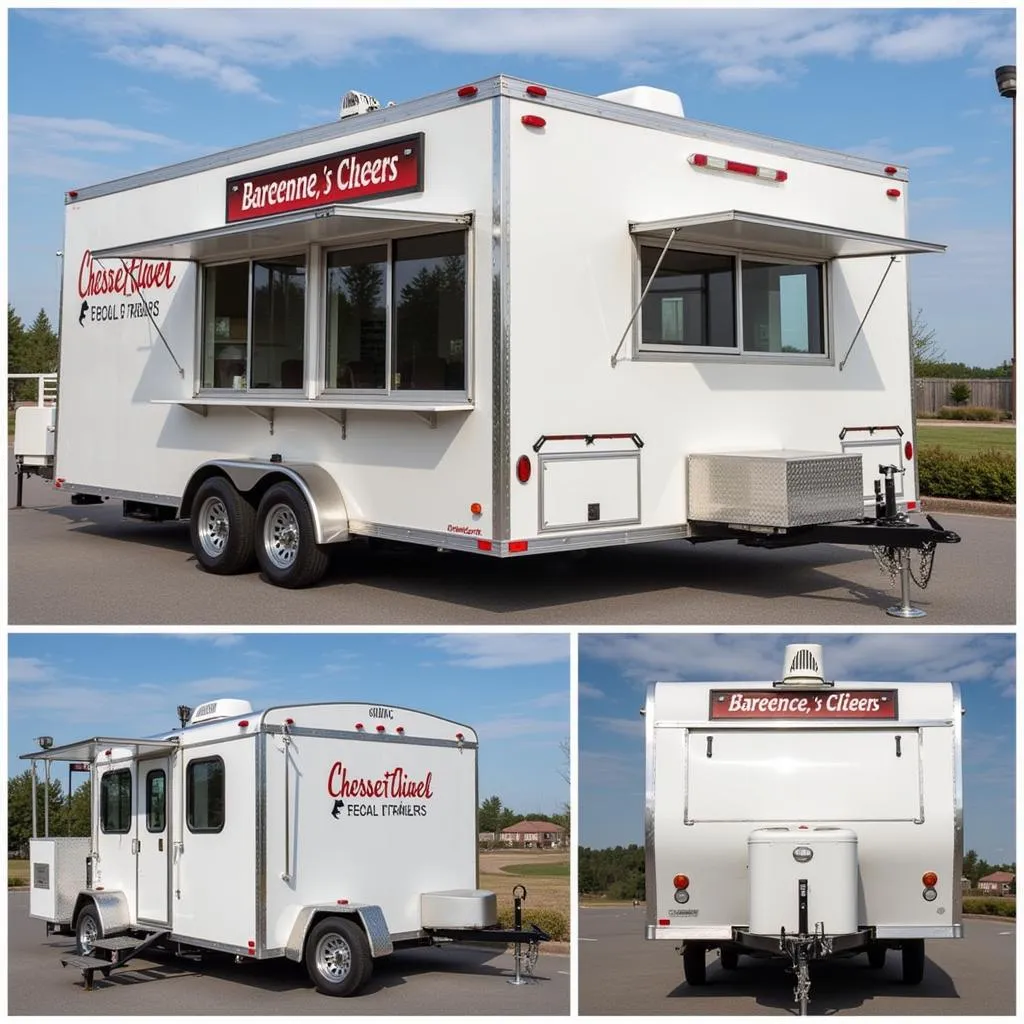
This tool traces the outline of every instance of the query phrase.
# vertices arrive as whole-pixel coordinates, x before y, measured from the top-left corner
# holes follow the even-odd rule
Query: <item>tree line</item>
[[[10,304],[8,310],[8,373],[55,373],[58,367],[58,337],[45,311],[41,309],[31,325],[27,327]],[[35,383],[31,381],[8,381],[8,400],[11,407],[19,401],[31,401],[36,399]]]
[[[935,330],[929,327],[919,309],[912,318],[911,335],[915,378],[966,379],[1010,379],[1012,375],[1011,363],[1008,359],[998,366],[993,368],[970,366],[961,362],[951,362],[946,360],[945,351],[939,348]]]
[[[625,847],[619,846],[606,849],[592,849],[580,846],[578,861],[578,890],[581,895],[603,895],[613,899],[631,900],[645,898],[645,847],[631,844]],[[1015,875],[1015,864],[991,864],[977,854],[973,849],[964,854],[962,877],[969,879],[971,889],[977,888],[978,880],[996,871],[1005,871]]]
[[[496,836],[504,829],[525,820],[550,822],[562,826],[568,838],[570,828],[569,813],[549,814],[539,812],[519,813],[503,805],[502,799],[495,795],[483,800],[478,809],[478,832],[483,833],[492,833]]]
[[[43,836],[46,817],[47,789],[49,794],[49,835],[54,836],[87,836],[91,834],[90,825],[91,786],[89,779],[67,795],[60,780],[52,777],[48,788],[40,771],[36,788],[36,809],[38,834]],[[31,768],[8,780],[8,856],[19,857],[27,856],[29,840],[32,836],[32,799]]]

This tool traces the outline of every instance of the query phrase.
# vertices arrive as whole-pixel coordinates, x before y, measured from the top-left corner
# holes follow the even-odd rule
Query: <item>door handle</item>
[[[131,849],[132,854],[138,854],[141,849],[141,842],[137,839],[133,839]]]
[[[164,852],[164,840],[162,837],[158,839],[158,852]]]

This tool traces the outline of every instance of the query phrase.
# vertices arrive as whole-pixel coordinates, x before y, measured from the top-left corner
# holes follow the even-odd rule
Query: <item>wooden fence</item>
[[[961,383],[968,385],[971,393],[967,402],[962,404],[985,407],[1009,412],[1011,408],[1011,380],[1007,378],[962,380],[941,378],[915,378],[917,416],[936,414],[941,407],[955,404],[950,397],[950,390],[954,384]]]

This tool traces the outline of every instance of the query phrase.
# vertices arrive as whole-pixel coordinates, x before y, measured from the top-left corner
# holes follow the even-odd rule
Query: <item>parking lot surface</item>
[[[340,1000],[322,995],[315,991],[302,965],[282,960],[235,964],[225,957],[210,965],[161,953],[149,953],[105,981],[97,974],[93,991],[85,992],[80,971],[59,966],[60,954],[72,951],[74,939],[63,936],[45,936],[44,923],[28,918],[28,892],[9,893],[8,1015],[271,1015],[564,1015],[569,1013],[569,956],[540,955],[530,985],[514,986],[507,983],[514,974],[513,955],[477,947],[452,946],[401,951],[375,962],[373,977],[359,995]]]
[[[267,584],[255,573],[231,577],[210,576],[198,568],[190,549],[187,526],[122,520],[119,503],[78,507],[44,481],[27,480],[23,509],[9,509],[9,616],[11,625],[183,625],[486,624],[625,625],[906,625],[907,621],[886,616],[885,607],[898,603],[898,590],[883,576],[869,550],[828,544],[774,551],[743,548],[729,541],[694,546],[682,541],[593,550],[578,557],[545,555],[506,560],[407,546],[374,549],[357,542],[336,547],[329,574],[320,585],[303,591],[286,591]],[[914,591],[913,603],[928,613],[920,624],[1012,624],[1015,616],[1015,520],[942,513],[941,524],[962,534],[962,544],[939,547],[929,588]]]
[[[741,955],[738,970],[725,972],[719,965],[717,951],[708,955],[707,985],[693,989],[684,982],[676,941],[647,941],[644,936],[645,909],[628,907],[581,908],[579,918],[579,1014],[767,1015],[794,1014],[793,979],[782,961],[756,960]],[[901,985],[899,952],[890,951],[883,970],[871,970],[864,955],[812,964],[809,1015],[1013,1015],[1016,1009],[1015,923],[1008,919],[969,918],[965,923],[965,939],[927,941],[924,981],[918,986]]]

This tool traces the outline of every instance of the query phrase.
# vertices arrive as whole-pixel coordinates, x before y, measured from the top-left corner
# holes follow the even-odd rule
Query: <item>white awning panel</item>
[[[20,755],[20,759],[38,760],[58,762],[69,761],[93,762],[108,750],[127,749],[136,757],[143,753],[148,754],[167,753],[179,747],[175,740],[99,737],[95,737],[64,745]]]
[[[687,242],[772,255],[822,260],[841,258],[939,252],[945,251],[945,245],[816,224],[739,211],[725,211],[716,213],[649,222],[630,224],[630,230],[635,235],[651,236],[664,241],[675,231],[673,242]]]
[[[134,258],[197,261],[216,260],[236,257],[245,258],[255,253],[290,247],[303,247],[310,243],[343,243],[385,237],[397,228],[404,235],[427,233],[470,224],[473,216],[379,209],[336,204],[293,213],[230,224],[208,230],[159,239],[141,240],[135,243],[93,251],[93,258]]]

